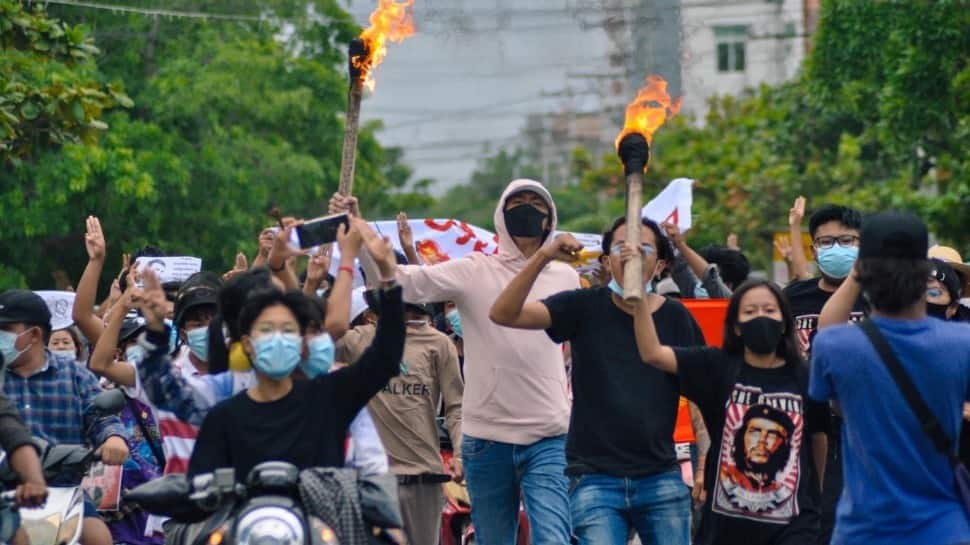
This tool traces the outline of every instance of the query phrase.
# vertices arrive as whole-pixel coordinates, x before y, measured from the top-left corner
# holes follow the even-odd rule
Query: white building
[[[777,84],[792,79],[799,70],[817,20],[819,0],[680,0],[681,48],[680,70],[683,99],[683,112],[693,114],[701,121],[707,111],[707,99],[714,95],[740,95],[748,88],[755,88],[762,84]]]

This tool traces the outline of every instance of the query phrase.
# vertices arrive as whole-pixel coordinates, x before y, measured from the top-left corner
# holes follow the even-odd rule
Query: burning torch
[[[415,29],[410,9],[414,0],[405,0],[399,4],[396,0],[379,0],[378,6],[369,17],[370,25],[358,38],[351,41],[348,47],[349,90],[338,192],[346,197],[352,195],[354,179],[361,104],[364,86],[373,92],[375,85],[372,72],[382,61],[387,52],[386,45],[387,40],[398,42],[414,34]],[[361,264],[371,286],[378,282],[380,278],[377,267],[369,253],[365,251],[360,254]]]
[[[386,44],[388,40],[399,42],[416,33],[410,9],[414,0],[405,0],[399,4],[396,0],[379,0],[379,5],[369,16],[370,26],[356,39],[351,41],[348,47],[349,92],[344,137],[341,170],[338,192],[349,197],[352,193],[354,178],[361,102],[364,87],[374,91],[373,70],[381,63],[387,52]]]
[[[626,220],[627,234],[626,241],[638,249],[641,245],[641,214],[643,179],[650,157],[650,146],[654,133],[666,120],[679,112],[681,103],[680,98],[672,102],[667,92],[667,82],[659,76],[652,75],[647,77],[645,86],[639,90],[635,99],[627,106],[624,127],[616,138],[615,145],[619,156],[623,164],[626,184]],[[641,259],[632,259],[624,265],[624,277],[623,286],[624,300],[628,302],[640,301],[643,294],[642,263]]]

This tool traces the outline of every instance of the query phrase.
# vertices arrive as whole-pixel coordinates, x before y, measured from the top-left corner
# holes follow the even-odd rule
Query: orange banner
[[[702,330],[706,343],[710,346],[720,347],[722,344],[725,319],[729,300],[725,299],[684,299],[682,302],[695,319]]]

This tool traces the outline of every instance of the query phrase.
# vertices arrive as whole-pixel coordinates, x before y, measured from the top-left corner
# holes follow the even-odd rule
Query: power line
[[[37,0],[41,3],[109,11],[116,13],[134,13],[154,17],[185,18],[190,18],[207,20],[211,19],[237,21],[254,21],[258,22],[263,20],[262,16],[182,11],[163,9],[141,8],[116,4],[106,4],[77,0]]]

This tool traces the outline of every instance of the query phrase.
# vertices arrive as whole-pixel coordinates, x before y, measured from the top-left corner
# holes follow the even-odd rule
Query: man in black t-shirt
[[[525,302],[540,271],[553,259],[572,260],[571,253],[583,247],[570,235],[560,235],[543,247],[505,289],[491,308],[490,318],[499,325],[527,329],[544,329],[554,342],[571,342],[573,367],[572,380],[574,398],[566,449],[566,472],[570,477],[570,502],[574,532],[580,544],[625,545],[631,526],[636,529],[644,543],[655,543],[655,536],[663,536],[666,544],[687,545],[690,540],[690,496],[675,459],[673,435],[679,397],[678,378],[644,364],[637,351],[633,318],[634,307],[623,301],[623,260],[620,253],[637,259],[636,250],[624,250],[626,231],[624,218],[619,218],[603,236],[602,248],[613,277],[608,287],[562,292],[539,302]],[[672,248],[655,223],[644,219],[641,230],[645,299],[641,304],[650,305],[661,338],[671,346],[703,346],[703,334],[687,310],[679,302],[650,293],[652,281],[672,257]]]
[[[795,317],[799,343],[804,357],[810,352],[811,341],[817,329],[819,315],[824,305],[849,274],[857,256],[862,216],[857,210],[848,207],[835,205],[825,205],[810,217],[809,228],[813,243],[812,250],[821,275],[820,277],[788,284],[784,291],[792,306],[792,310]],[[861,300],[853,310],[852,320],[857,321],[864,315]]]
[[[795,319],[799,345],[804,357],[808,358],[812,340],[817,331],[819,316],[824,305],[849,274],[857,258],[862,216],[860,212],[848,207],[836,205],[825,205],[812,215],[809,222],[809,229],[813,244],[812,249],[821,277],[788,284],[784,291],[790,302]],[[828,544],[834,524],[835,510],[842,487],[840,451],[840,427],[838,418],[834,418],[830,437],[822,502],[821,525],[821,544]],[[854,322],[864,318],[864,305],[861,299],[854,304],[850,320]]]

